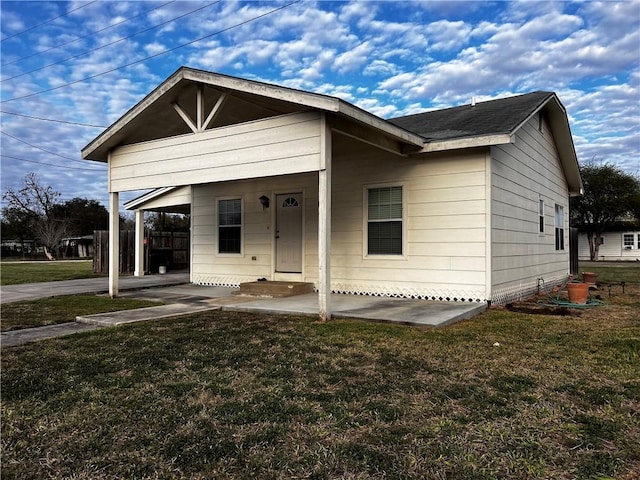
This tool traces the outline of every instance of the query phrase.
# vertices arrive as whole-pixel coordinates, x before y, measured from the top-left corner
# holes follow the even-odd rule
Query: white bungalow
[[[640,231],[635,230],[632,226],[625,230],[604,232],[601,236],[597,261],[640,261]],[[580,233],[578,239],[578,254],[579,260],[590,260],[590,250],[588,236],[584,233]]]
[[[566,112],[555,93],[539,92],[388,120],[384,120],[338,98],[182,67],[82,150],[83,158],[108,163],[111,222],[110,294],[117,295],[118,207],[120,191],[162,188],[136,204],[139,210],[189,200],[191,216],[191,281],[195,284],[234,286],[259,279],[312,282],[318,290],[320,317],[330,317],[329,293],[368,294],[441,300],[504,303],[535,291],[540,277],[549,283],[562,281],[569,273],[568,198],[581,192],[582,184]]]

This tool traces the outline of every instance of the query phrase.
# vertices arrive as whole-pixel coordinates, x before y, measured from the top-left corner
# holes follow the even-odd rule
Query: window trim
[[[363,186],[363,190],[362,217],[363,221],[362,244],[363,249],[362,252],[363,259],[376,260],[407,260],[408,257],[407,252],[407,216],[406,185],[402,182],[387,182],[385,183],[367,184]],[[374,189],[400,187],[402,190],[402,254],[368,254],[368,227],[369,223],[368,216],[368,204],[369,190]]]
[[[218,257],[244,257],[244,244],[245,222],[244,213],[245,215],[244,198],[242,195],[238,196],[221,196],[215,198],[215,217],[216,239],[215,247],[216,251],[215,255]],[[240,222],[240,252],[220,252],[220,229],[221,227],[219,217],[219,202],[225,200],[240,200],[241,217]]]
[[[635,232],[623,232],[622,235],[622,249],[623,251],[628,250],[633,250],[637,249],[636,246],[636,238],[640,244],[640,235],[636,235]],[[632,248],[627,248],[627,246],[625,242],[625,236],[631,236],[631,243],[630,247]]]
[[[545,236],[545,202],[543,197],[539,194],[538,203],[538,217],[539,221],[538,228],[538,232],[540,236]]]
[[[564,224],[564,206],[556,203],[554,210],[554,227],[555,252],[562,252],[566,251],[564,235],[565,231]],[[560,226],[558,223],[559,218],[558,217],[559,213],[562,216],[560,220]]]

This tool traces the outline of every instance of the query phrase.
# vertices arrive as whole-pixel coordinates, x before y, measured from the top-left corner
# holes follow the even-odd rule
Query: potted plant
[[[571,283],[568,283],[567,286],[568,297],[570,302],[576,304],[586,304],[588,298],[589,292],[589,288],[590,284],[581,282],[575,282]]]

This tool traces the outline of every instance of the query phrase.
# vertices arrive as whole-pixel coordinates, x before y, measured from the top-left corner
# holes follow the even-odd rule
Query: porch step
[[[314,291],[314,284],[306,282],[267,281],[255,281],[255,282],[240,283],[240,290],[234,292],[235,295],[259,296],[270,297],[287,297],[315,292]]]

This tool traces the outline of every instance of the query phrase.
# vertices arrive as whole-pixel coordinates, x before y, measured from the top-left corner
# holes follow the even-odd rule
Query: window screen
[[[402,219],[403,215],[402,194],[402,187],[368,188],[368,211],[367,254],[372,255],[402,255],[403,233]]]
[[[219,253],[241,253],[241,224],[242,220],[241,209],[241,199],[232,199],[230,200],[218,200],[218,233]]]
[[[555,248],[557,251],[564,250],[564,221],[563,206],[555,204]]]

